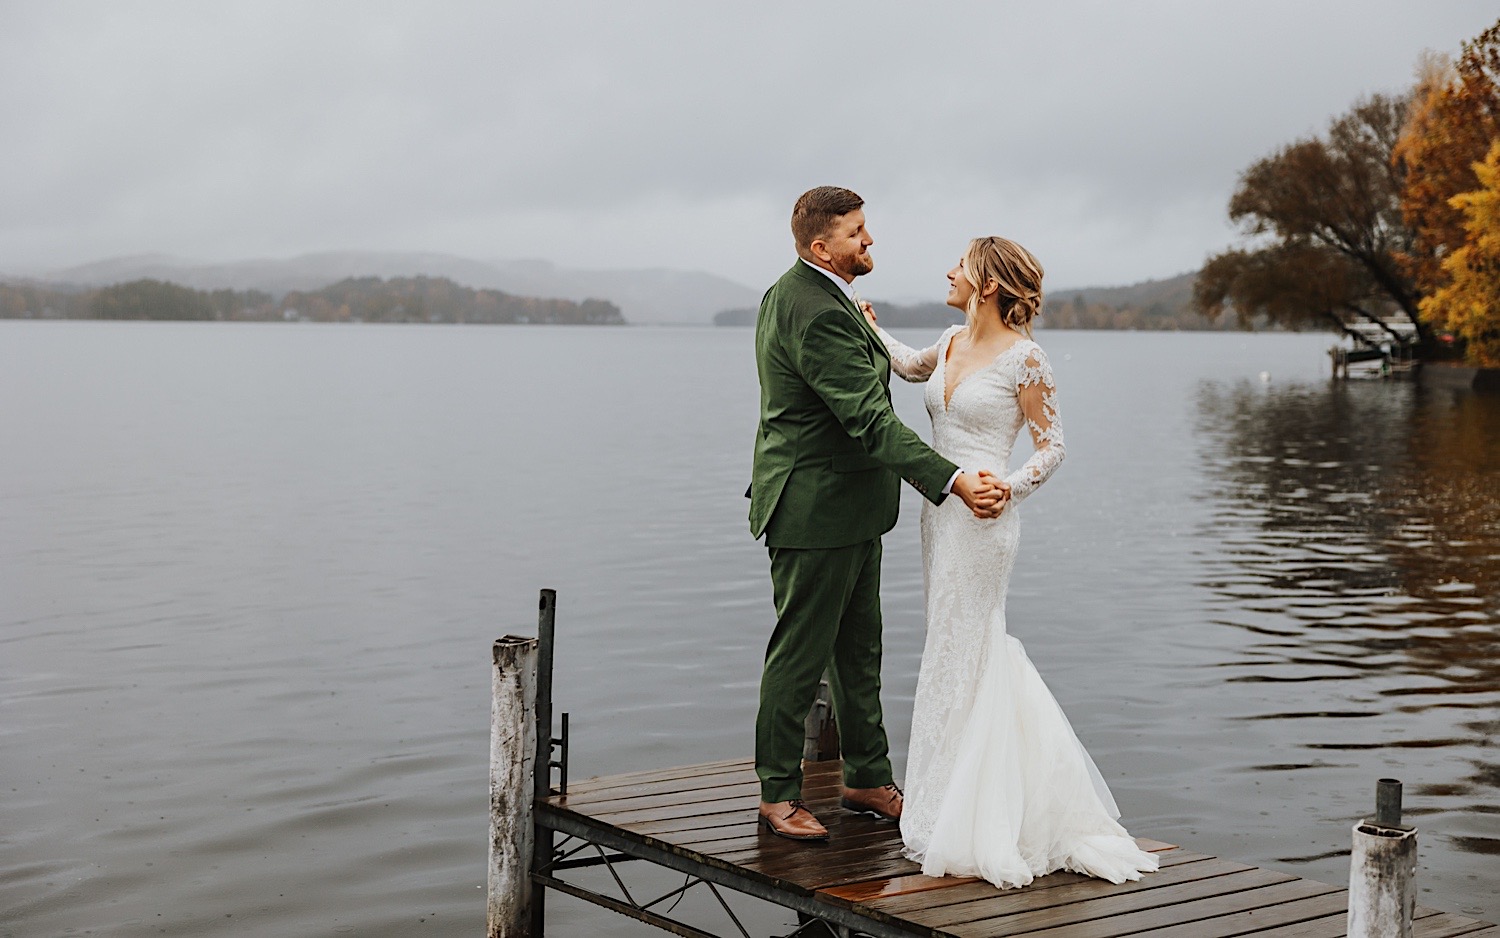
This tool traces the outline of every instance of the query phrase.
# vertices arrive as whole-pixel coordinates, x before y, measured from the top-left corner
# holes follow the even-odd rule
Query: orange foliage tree
[[[1500,367],[1500,139],[1495,139],[1485,160],[1472,166],[1480,186],[1475,191],[1459,194],[1450,200],[1450,207],[1460,214],[1466,237],[1464,244],[1442,258],[1441,270],[1448,282],[1421,302],[1421,314],[1430,321],[1440,322],[1465,342],[1468,358],[1474,364],[1487,367]]]
[[[1480,188],[1474,165],[1483,161],[1494,140],[1500,139],[1500,21],[1464,45],[1457,63],[1428,60],[1415,90],[1407,122],[1392,152],[1393,159],[1406,178],[1400,201],[1404,219],[1417,236],[1411,250],[1401,259],[1421,294],[1430,295],[1447,281],[1442,260],[1465,243],[1468,236],[1462,211],[1453,205],[1454,196]],[[1434,327],[1445,328],[1443,321],[1433,320]]]

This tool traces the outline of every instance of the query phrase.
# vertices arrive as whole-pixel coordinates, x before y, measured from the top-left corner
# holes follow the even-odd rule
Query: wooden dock
[[[1029,938],[1225,938],[1250,934],[1262,938],[1335,938],[1346,935],[1347,895],[1345,889],[1155,841],[1141,840],[1143,848],[1160,854],[1161,870],[1136,882],[1115,885],[1068,872],[1053,873],[1022,889],[1000,890],[981,880],[925,877],[901,852],[901,838],[895,824],[853,814],[837,807],[841,762],[808,763],[803,797],[833,835],[827,844],[797,843],[773,836],[756,825],[759,786],[750,761],[730,761],[574,781],[565,794],[553,793],[535,801],[535,824],[559,835],[550,862],[542,861],[530,874],[535,884],[576,896],[688,938],[715,938],[710,932],[664,915],[662,903],[699,884],[715,892],[739,935],[748,935],[717,891],[721,887],[752,895],[798,912],[803,921],[820,920],[827,930],[805,934],[868,935],[880,938],[1025,935]],[[642,860],[686,874],[685,886],[649,903],[632,898],[616,866],[628,860]],[[1500,938],[1500,926],[1420,907],[1412,927],[1415,938]],[[625,896],[616,900],[564,878],[566,870],[606,864]]]

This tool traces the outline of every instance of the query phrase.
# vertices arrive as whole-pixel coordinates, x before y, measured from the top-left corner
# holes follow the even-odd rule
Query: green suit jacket
[[[799,260],[764,294],[756,326],[756,354],[760,388],[760,416],[750,490],[750,527],[755,537],[765,534],[767,547],[830,548],[847,546],[878,537],[895,526],[901,477],[935,504],[944,500],[942,490],[958,467],[932,450],[894,415],[889,394],[890,358],[882,342],[847,297],[828,278]]]

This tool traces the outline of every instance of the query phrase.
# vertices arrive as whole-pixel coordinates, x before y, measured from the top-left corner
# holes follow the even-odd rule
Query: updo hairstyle
[[[971,317],[976,315],[984,285],[993,280],[998,284],[997,298],[1002,322],[1028,337],[1032,336],[1031,323],[1041,312],[1043,297],[1041,288],[1044,270],[1034,256],[1021,245],[1003,237],[992,236],[973,239],[964,258],[963,273],[974,289],[967,302],[967,312]]]

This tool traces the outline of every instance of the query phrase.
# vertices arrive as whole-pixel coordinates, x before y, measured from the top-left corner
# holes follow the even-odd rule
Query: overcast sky
[[[1234,237],[1223,212],[1240,169],[1290,139],[1315,132],[1364,93],[1405,90],[1423,49],[1451,52],[1495,21],[1495,2],[995,2],[733,3],[616,0],[524,2],[0,2],[0,272],[38,271],[123,254],[162,252],[215,261],[340,249],[427,250],[491,259],[542,258],[567,266],[700,268],[760,288],[791,261],[788,209],[800,191],[817,184],[847,185],[864,195],[878,263],[865,294],[904,298],[941,297],[944,274],[972,235],[1003,234],[1023,242],[1043,260],[1051,287],[1123,283],[1189,271]]]

